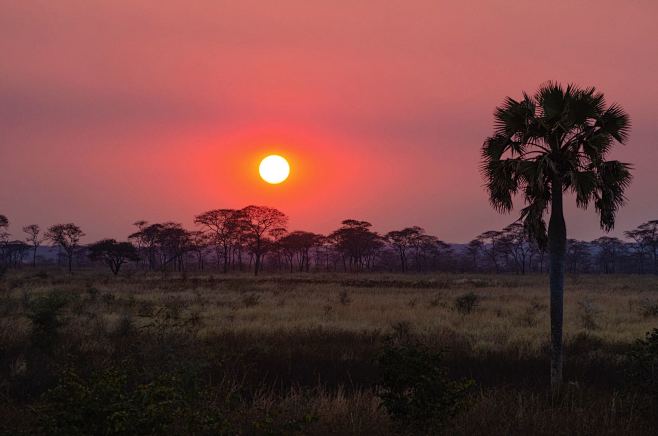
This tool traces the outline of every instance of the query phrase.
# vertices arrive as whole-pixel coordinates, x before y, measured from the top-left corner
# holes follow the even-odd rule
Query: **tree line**
[[[135,269],[154,271],[182,271],[261,272],[287,272],[338,271],[351,272],[374,271],[399,272],[418,272],[547,273],[547,250],[529,236],[522,223],[515,222],[499,230],[484,231],[466,244],[448,244],[417,225],[382,234],[374,231],[370,222],[352,219],[343,220],[339,228],[326,235],[301,230],[287,231],[288,217],[276,208],[252,205],[241,209],[215,209],[194,216],[195,229],[191,230],[176,222],[150,223],[143,221],[134,222],[135,230],[124,242],[106,238],[90,244],[80,243],[85,234],[78,225],[71,223],[53,225],[44,230],[35,224],[24,226],[22,239],[11,239],[8,217],[0,214],[0,266],[1,270],[49,263],[39,254],[39,247],[46,243],[58,248],[57,263],[72,271],[74,266],[106,265],[113,274],[118,274],[124,265],[129,264]],[[658,274],[658,220],[652,220],[624,233],[626,240],[605,236],[589,242],[572,239],[567,241],[566,270],[570,273],[617,273]]]

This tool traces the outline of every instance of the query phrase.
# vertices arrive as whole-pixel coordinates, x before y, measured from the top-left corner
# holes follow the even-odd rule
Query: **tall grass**
[[[548,281],[542,276],[322,274],[255,277],[235,275],[192,275],[185,277],[134,274],[117,278],[91,271],[68,276],[52,272],[13,271],[0,284],[0,421],[8,433],[38,431],[40,405],[49,398],[45,393],[60,382],[63,371],[73,370],[84,380],[113,367],[127,371],[128,386],[136,386],[169,374],[187,374],[212,395],[211,405],[223,413],[231,432],[245,434],[393,434],[395,429],[377,397],[377,358],[392,335],[404,336],[430,348],[444,351],[444,362],[451,377],[475,379],[470,407],[454,417],[446,434],[651,434],[653,428],[643,398],[624,383],[625,354],[636,340],[658,325],[658,316],[646,308],[658,303],[658,278],[643,276],[583,276],[568,279],[565,319],[567,388],[559,398],[548,395]],[[456,303],[466,296],[476,304]]]

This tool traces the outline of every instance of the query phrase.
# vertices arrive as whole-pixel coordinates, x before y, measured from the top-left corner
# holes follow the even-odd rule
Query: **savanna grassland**
[[[422,430],[431,434],[655,434],[654,407],[637,385],[628,381],[628,353],[636,341],[658,325],[658,276],[568,276],[565,303],[566,387],[556,396],[547,392],[549,332],[547,276],[539,275],[492,275],[310,274],[261,276],[132,273],[117,277],[86,270],[72,275],[24,269],[10,272],[0,284],[0,425],[6,434],[143,434],[395,434],[411,430],[393,419],[381,402],[381,353],[395,344],[409,344],[441,352],[447,378],[454,380],[472,379],[460,407],[438,426]]]

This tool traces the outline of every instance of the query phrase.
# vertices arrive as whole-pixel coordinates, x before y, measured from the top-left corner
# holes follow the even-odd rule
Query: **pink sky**
[[[134,220],[179,221],[191,226],[192,215],[214,208],[264,204],[279,208],[291,216],[291,227],[324,232],[334,229],[345,218],[367,219],[380,231],[418,224],[446,241],[465,242],[482,231],[502,227],[517,218],[498,214],[489,207],[478,170],[480,144],[492,130],[492,110],[508,95],[517,97],[549,79],[595,86],[628,111],[634,121],[630,144],[614,153],[616,158],[635,164],[635,180],[628,193],[629,203],[619,214],[616,234],[658,216],[658,1],[482,1],[478,2],[398,1],[321,2],[302,0],[254,1],[182,0],[142,1],[0,0],[0,212],[11,218],[11,232],[20,237],[20,226],[75,221],[88,233],[87,242],[106,236],[125,238]],[[257,158],[276,151],[290,158],[293,169],[289,182],[269,187],[257,179]],[[601,235],[594,213],[573,210],[567,215],[569,236],[590,239]]]

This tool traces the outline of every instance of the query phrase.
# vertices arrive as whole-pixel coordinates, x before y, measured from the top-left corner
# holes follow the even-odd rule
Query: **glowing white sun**
[[[280,184],[288,178],[290,171],[290,166],[287,160],[283,157],[279,155],[269,155],[262,160],[259,166],[259,173],[262,179],[268,183],[273,184]]]

